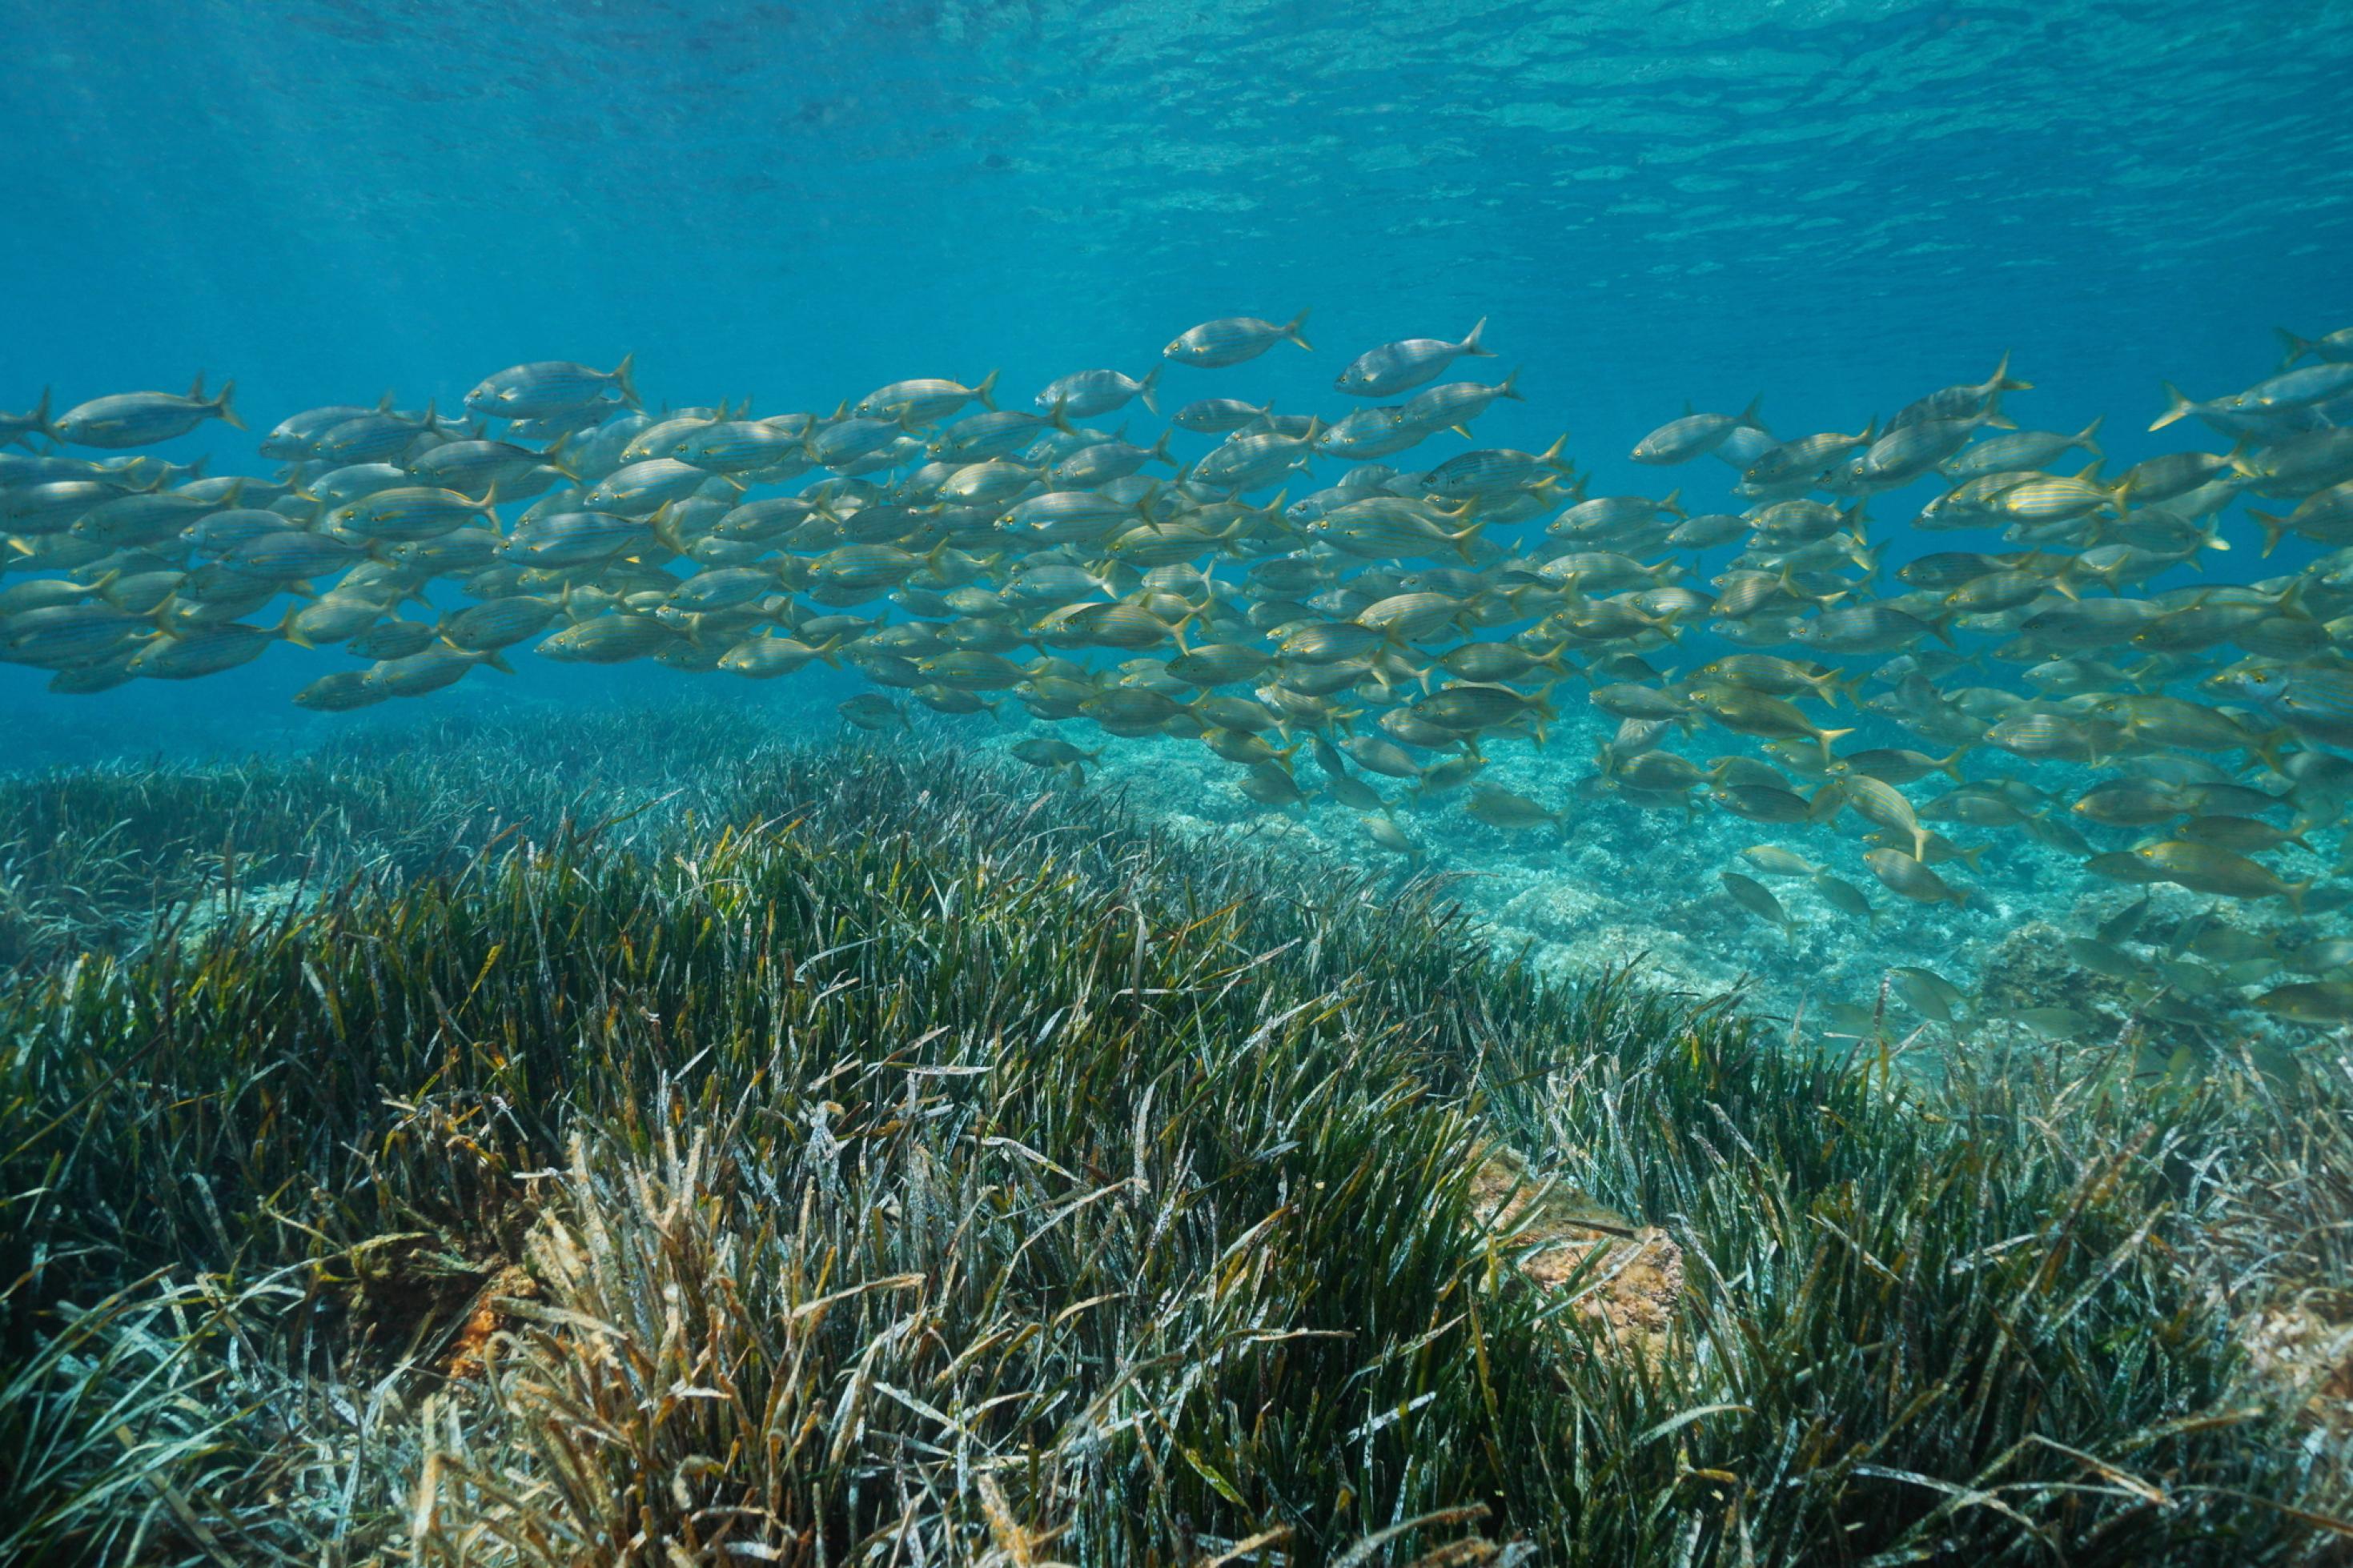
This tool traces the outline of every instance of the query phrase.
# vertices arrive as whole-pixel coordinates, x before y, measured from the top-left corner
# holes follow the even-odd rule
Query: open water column
[[[604,5],[97,4],[15,15],[0,405],[0,1559],[46,1563],[1293,1564],[2335,1562],[2353,1523],[2353,300],[2344,6],[1864,2]]]

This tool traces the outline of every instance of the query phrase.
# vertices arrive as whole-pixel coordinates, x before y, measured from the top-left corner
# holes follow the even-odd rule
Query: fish
[[[1397,341],[1365,352],[1345,367],[1335,379],[1335,390],[1356,396],[1389,396],[1432,381],[1459,357],[1493,357],[1480,341],[1487,321],[1482,316],[1459,342],[1423,338]]]
[[[545,361],[515,365],[486,377],[467,394],[464,403],[470,414],[511,419],[543,417],[603,402],[607,390],[617,394],[622,406],[636,410],[639,405],[633,380],[634,356],[626,354],[613,371],[599,372],[572,361]]]
[[[232,621],[222,624],[185,627],[145,642],[126,667],[135,675],[150,679],[191,679],[224,672],[259,658],[276,639],[274,631]]]
[[[1746,428],[1764,433],[1758,421],[1762,397],[1760,393],[1737,415],[1691,413],[1687,404],[1685,416],[1652,430],[1640,440],[1629,455],[1633,461],[1654,465],[1677,465],[1717,450],[1734,431]]]
[[[347,712],[390,700],[396,694],[385,684],[372,679],[373,670],[348,670],[330,672],[310,682],[295,693],[291,701],[306,710],[323,712]]]
[[[1810,881],[1815,893],[1832,908],[1852,918],[1864,919],[1876,928],[1881,913],[1860,888],[1823,870],[1817,870]]]
[[[1268,418],[1273,414],[1271,404],[1253,405],[1240,399],[1214,398],[1198,400],[1186,405],[1170,416],[1170,423],[1179,428],[1204,434],[1227,434]]]
[[[2195,890],[2243,900],[2284,898],[2300,914],[2313,881],[2288,881],[2261,864],[2239,854],[2206,844],[2172,840],[2139,846],[2133,851],[2161,879]]]
[[[1484,824],[1508,831],[1521,831],[1537,827],[1560,826],[1566,819],[1566,814],[1545,806],[1527,796],[1487,783],[1473,786],[1462,805],[1465,814]]]
[[[1772,447],[1755,458],[1743,472],[1743,482],[1749,487],[1762,489],[1810,479],[1821,473],[1839,459],[1877,440],[1880,431],[1875,422],[1852,436],[1828,431]]]
[[[2291,983],[2272,988],[2254,999],[2253,1005],[2262,1011],[2292,1022],[2329,1028],[2353,1023],[2353,981]]]
[[[382,660],[371,666],[365,675],[370,689],[384,697],[417,697],[454,685],[480,664],[505,670],[505,661],[493,652],[471,652],[447,647],[430,647],[402,658]]]
[[[241,431],[246,426],[232,406],[235,381],[225,382],[216,395],[206,395],[201,373],[185,395],[146,392],[113,395],[86,401],[42,426],[39,432],[69,444],[108,449],[121,449],[155,444],[188,433],[208,420],[218,419]]]
[[[1784,934],[1794,939],[1796,923],[1772,891],[1761,883],[1740,873],[1725,870],[1719,873],[1719,878],[1727,893],[1737,905],[1758,919],[1783,931]]]
[[[1223,318],[1196,325],[1170,342],[1162,352],[1171,361],[1203,368],[1220,368],[1256,358],[1279,342],[1290,342],[1303,349],[1313,349],[1301,333],[1309,311],[1303,310],[1287,322],[1279,324],[1253,317]]]
[[[919,378],[890,383],[859,398],[849,411],[860,417],[888,419],[907,426],[930,425],[976,401],[986,410],[997,409],[992,396],[999,374],[992,369],[977,384],[968,387],[948,379]]]
[[[2031,430],[2010,432],[1970,445],[1940,465],[1945,479],[1957,483],[1989,474],[2044,468],[2070,452],[2080,449],[2096,459],[2105,455],[2096,441],[2105,417],[2102,415],[2073,434]]]
[[[1692,689],[1693,702],[1717,723],[1735,731],[1771,739],[1808,738],[1817,742],[1825,760],[1831,756],[1830,742],[1854,732],[1852,728],[1825,729],[1813,723],[1791,701],[1734,686],[1704,682]]]
[[[1743,849],[1740,855],[1763,875],[1810,879],[1819,874],[1819,868],[1794,853],[1777,846],[1758,845]]]
[[[576,622],[535,645],[539,655],[562,661],[597,664],[617,663],[649,656],[674,640],[679,634],[651,614],[626,611],[589,617]]]
[[[14,613],[0,621],[0,660],[55,670],[103,662],[120,651],[147,640],[154,631],[150,619],[101,602],[77,602],[40,605]]]
[[[2215,673],[2203,683],[2214,694],[2252,702],[2266,716],[2300,735],[2326,746],[2353,750],[2353,672],[2341,668],[2244,667]]]
[[[1155,366],[1139,380],[1108,369],[1076,372],[1050,382],[1034,396],[1034,405],[1042,410],[1060,410],[1066,417],[1085,418],[1119,409],[1132,400],[1142,402],[1148,411],[1157,414],[1156,385],[1164,366]]]
[[[1425,431],[1452,429],[1468,436],[1468,425],[1501,400],[1526,401],[1517,388],[1519,371],[1515,369],[1497,384],[1448,383],[1424,388],[1401,405],[1395,418],[1399,425]]]
[[[1893,966],[1887,973],[1895,988],[1917,1012],[1937,1023],[1949,1024],[1956,1023],[1968,1003],[1967,993],[1934,970],[1915,965]]]
[[[1893,785],[1868,773],[1855,773],[1835,784],[1825,787],[1825,794],[1837,803],[1878,826],[1912,841],[1911,855],[1925,863],[1928,858],[1929,831],[1921,825],[1909,800]]]
[[[761,634],[733,644],[721,656],[718,668],[730,673],[754,679],[768,679],[793,673],[818,660],[839,667],[839,661],[832,656],[839,639],[831,639],[815,646],[792,637],[776,635],[774,628],[765,628]]]
[[[1850,475],[1852,483],[1869,489],[1894,489],[1927,474],[1957,454],[1979,430],[1990,425],[2004,428],[2009,424],[1989,408],[1962,416],[1927,419],[1890,426],[1854,459]]]
[[[1968,891],[1951,886],[1914,855],[1893,847],[1878,847],[1865,852],[1863,860],[1883,886],[1907,899],[1925,903],[1950,902],[1957,906],[1966,906]]]
[[[1488,449],[1458,454],[1420,477],[1425,494],[1450,500],[1475,499],[1550,483],[1569,470],[1560,458],[1567,438],[1564,435],[1543,452],[1534,454],[1510,449]]]

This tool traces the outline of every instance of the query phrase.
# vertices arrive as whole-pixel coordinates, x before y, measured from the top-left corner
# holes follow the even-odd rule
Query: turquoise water
[[[2353,16],[2322,3],[2233,9],[2190,5],[1041,5],[421,7],[94,5],[14,17],[15,71],[0,116],[15,218],[0,271],[14,313],[0,409],[231,377],[253,437],[212,423],[156,450],[264,475],[254,437],[300,409],[378,398],[454,412],[481,377],[520,361],[634,362],[649,408],[754,398],[757,413],[821,412],[900,377],[1000,375],[1010,408],[1058,374],[1103,365],[1141,376],[1177,332],[1217,316],[1310,314],[1308,339],[1228,370],[1168,369],[1163,405],[1222,395],[1333,416],[1356,406],[1331,380],[1362,349],[1488,322],[1479,379],[1516,368],[1524,395],[1398,461],[1430,465],[1473,445],[1540,451],[1561,434],[1596,495],[1684,489],[1693,511],[1741,505],[1721,464],[1642,468],[1627,452],[1685,406],[1736,411],[1757,395],[1776,435],[1859,430],[1934,388],[1980,380],[2006,353],[2035,389],[2008,405],[2021,426],[2069,433],[2103,416],[2106,472],[2212,437],[2191,422],[2150,435],[2164,379],[2211,398],[2274,371],[2277,325],[2315,335],[2353,321],[2353,124],[2341,107]],[[1863,887],[1883,913],[1864,925],[1793,894],[1786,938],[1729,902],[1717,876],[1767,833],[1719,812],[1641,812],[1586,789],[1609,728],[1570,683],[1549,745],[1495,740],[1492,779],[1568,813],[1561,828],[1515,833],[1471,821],[1443,800],[1392,803],[1430,863],[1465,873],[1470,902],[1565,965],[1647,956],[1697,988],[1757,974],[1773,1006],[1869,1005],[1889,963],[1934,967],[1972,993],[1989,970],[2034,970],[2005,1000],[2116,1025],[2115,997],[2049,952],[2140,894],[2079,873],[2074,852],[1997,835],[1972,907],[1915,906],[1886,894],[1820,830],[1786,840]],[[35,767],[118,751],[199,752],[292,743],[420,709],[662,702],[689,685],[818,731],[862,682],[823,668],[763,686],[633,664],[583,668],[519,655],[516,672],[355,716],[304,712],[290,696],[347,656],[281,645],[225,675],[58,697],[43,670],[0,664],[0,765]],[[1194,745],[1118,742],[1098,775],[1209,830],[1293,833],[1343,856],[1387,858],[1353,813],[1324,805],[1269,814],[1233,795],[1237,770]],[[2293,947],[2346,929],[2342,904],[2234,903],[2168,886],[2137,963],[2177,963],[2209,907]],[[2000,548],[1997,534],[1924,534],[1905,526],[1934,482],[1873,499],[1871,537],[1889,571],[1930,550]],[[2202,579],[2250,582],[2310,568],[2322,545],[2294,538],[2268,560],[2239,506]],[[2343,830],[2325,815],[2315,847],[2274,863],[2327,889]],[[2255,1024],[2220,1003],[2167,1026],[2208,1034]],[[1161,424],[1134,406],[1089,423],[1148,437]],[[1711,730],[1681,748],[1700,759],[1757,746]],[[1672,664],[1726,650],[1693,630]],[[1736,546],[1687,561],[1701,586]],[[1856,742],[1916,744],[1883,724]],[[1005,742],[1033,732],[1009,704]],[[953,732],[1002,744],[987,721]]]

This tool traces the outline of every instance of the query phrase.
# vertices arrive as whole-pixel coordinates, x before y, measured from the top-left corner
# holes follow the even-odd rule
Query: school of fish
[[[2098,432],[2020,428],[2010,363],[1850,431],[1776,435],[1758,413],[1684,413],[1632,447],[1637,464],[1724,464],[1735,510],[1699,511],[1668,495],[1593,494],[1564,450],[1470,449],[1424,466],[1408,454],[1521,394],[1516,378],[1443,380],[1492,355],[1483,330],[1372,347],[1334,377],[1348,410],[1329,420],[1231,395],[1183,401],[1149,445],[1088,424],[1168,396],[1165,383],[1307,343],[1300,317],[1207,321],[1171,340],[1148,374],[1081,370],[1001,407],[995,379],[895,381],[823,414],[641,408],[631,364],[523,363],[482,380],[458,419],[384,402],[301,411],[260,439],[275,476],[219,476],[136,451],[236,416],[232,389],[131,393],[1,416],[0,526],[0,659],[47,670],[61,694],[225,672],[282,641],[345,656],[294,700],[333,711],[437,691],[527,643],[546,658],[775,679],[818,662],[859,670],[875,689],[840,705],[851,725],[903,726],[906,699],[949,715],[1016,708],[1050,726],[1208,748],[1264,808],[1336,802],[1387,851],[1416,852],[1395,807],[1452,799],[1472,819],[1507,831],[1559,826],[1602,795],[1639,810],[1746,818],[1763,839],[1720,873],[1725,897],[1772,926],[1792,922],[1774,883],[1800,879],[1834,910],[1870,920],[1874,895],[1962,906],[1988,841],[2021,833],[2117,883],[2170,883],[2223,903],[2279,902],[2317,933],[2291,947],[2223,922],[2147,958],[2127,951],[2133,910],[2068,943],[2070,960],[2161,1008],[2189,966],[2280,1021],[2329,1028],[2353,1022],[2353,924],[2344,823],[2353,794],[2353,328],[2288,341],[2286,363],[2255,386],[2200,401],[2171,387],[2153,430],[2189,423],[2213,438],[2105,476]],[[1481,779],[1496,742],[1545,738],[1573,702],[1614,725],[1575,788],[1548,803]],[[1043,727],[1011,748],[1027,763],[1080,773],[1094,753]],[[2292,541],[2305,565],[2241,584],[2214,574]],[[1875,519],[1873,505],[1926,480],[1931,498]],[[1957,548],[1917,554],[1916,536],[1945,533]],[[2278,869],[2291,847],[2321,869]]]

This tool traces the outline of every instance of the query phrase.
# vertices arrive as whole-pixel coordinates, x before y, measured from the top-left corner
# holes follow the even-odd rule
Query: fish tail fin
[[[512,665],[496,649],[483,650],[479,657],[479,661],[503,674],[512,676],[516,673]]]
[[[2301,918],[2304,913],[2305,899],[2318,879],[2315,878],[2295,882],[2284,883],[2285,895],[2297,917]]]
[[[2074,438],[2073,444],[2078,447],[2091,454],[2096,458],[2104,459],[2105,455],[2095,439],[2105,422],[2105,414],[2094,418]]]
[[[1179,468],[1183,466],[1170,454],[1168,447],[1173,430],[1164,429],[1155,442],[1147,451],[1146,460],[1156,459],[1166,463],[1173,468]]]
[[[2280,369],[2284,370],[2293,365],[2306,353],[2313,350],[2315,344],[2284,327],[2274,329],[2284,346],[2284,353]]]
[[[566,432],[556,438],[540,456],[540,460],[577,485],[581,480],[581,477],[573,465],[573,460],[566,449],[573,433]]]
[[[1832,741],[1847,736],[1854,732],[1852,727],[1831,730],[1817,730],[1816,735],[1825,764],[1833,760],[1831,745]]]
[[[2263,531],[2264,542],[2261,554],[2266,558],[2277,548],[2287,531],[2285,520],[2280,516],[2250,508],[2246,514]]]
[[[294,629],[294,624],[299,614],[304,606],[299,604],[290,605],[278,627],[274,628],[272,635],[280,639],[307,649],[313,648],[315,645]]]
[[[1493,357],[1493,352],[1481,345],[1481,336],[1488,319],[1482,316],[1466,334],[1460,346],[1460,352],[1466,355],[1479,357]]]
[[[997,406],[993,400],[993,394],[1000,374],[999,368],[992,368],[973,390],[974,399],[981,404],[985,410],[995,411]],[[1158,374],[1156,366],[1153,375]]]
[[[1993,391],[1998,395],[2000,392],[2031,390],[2034,384],[2011,376],[2009,373],[2012,354],[2006,350],[1992,378]]]
[[[2282,727],[2257,737],[2249,747],[2274,773],[2281,773],[2284,755],[2283,747],[2293,746],[2298,739],[2295,731]]]
[[[1076,431],[1070,422],[1067,412],[1067,397],[1057,397],[1047,417],[1047,421],[1053,428],[1066,435],[1077,435]]]
[[[1137,395],[1148,411],[1156,416],[1159,412],[1156,401],[1156,391],[1158,381],[1165,365],[1155,365],[1140,382]]]
[[[1752,397],[1740,415],[1736,416],[1736,425],[1740,426],[1763,429],[1759,421],[1762,395],[1761,392]]]
[[[638,395],[634,381],[634,353],[627,352],[613,373],[613,381],[624,405],[633,410],[640,409]]]
[[[1497,397],[1517,401],[1525,401],[1525,395],[1517,390],[1516,384],[1522,373],[1524,366],[1515,366],[1504,379],[1494,391]]]
[[[1308,309],[1302,309],[1282,329],[1282,336],[1306,351],[1313,352],[1312,344],[1303,336],[1303,325],[1309,314]]]
[[[1672,489],[1667,496],[1658,503],[1659,509],[1679,519],[1686,519],[1688,515],[1680,503],[1680,487]]]
[[[683,556],[688,552],[682,535],[670,515],[674,502],[665,502],[653,513],[649,527],[659,542],[676,554]]]
[[[1561,458],[1568,435],[1565,431],[1536,457],[1539,463],[1565,474],[1570,472],[1573,465],[1562,463]]]
[[[1985,426],[1999,429],[2015,431],[2018,427],[2014,420],[2003,414],[1999,405],[2000,394],[1997,391],[1989,400],[1981,422]]]
[[[203,400],[207,402],[214,415],[236,429],[244,430],[248,426],[232,406],[236,383],[232,379],[223,383],[217,395]]]
[[[2167,400],[2167,409],[2147,427],[2152,431],[2163,428],[2179,420],[2193,412],[2197,405],[2196,402],[2185,395],[2173,384],[2168,381],[2159,384]]]
[[[495,521],[496,516],[496,508],[499,504],[498,481],[494,476],[488,487],[484,498],[470,509],[479,512],[486,518]]]

